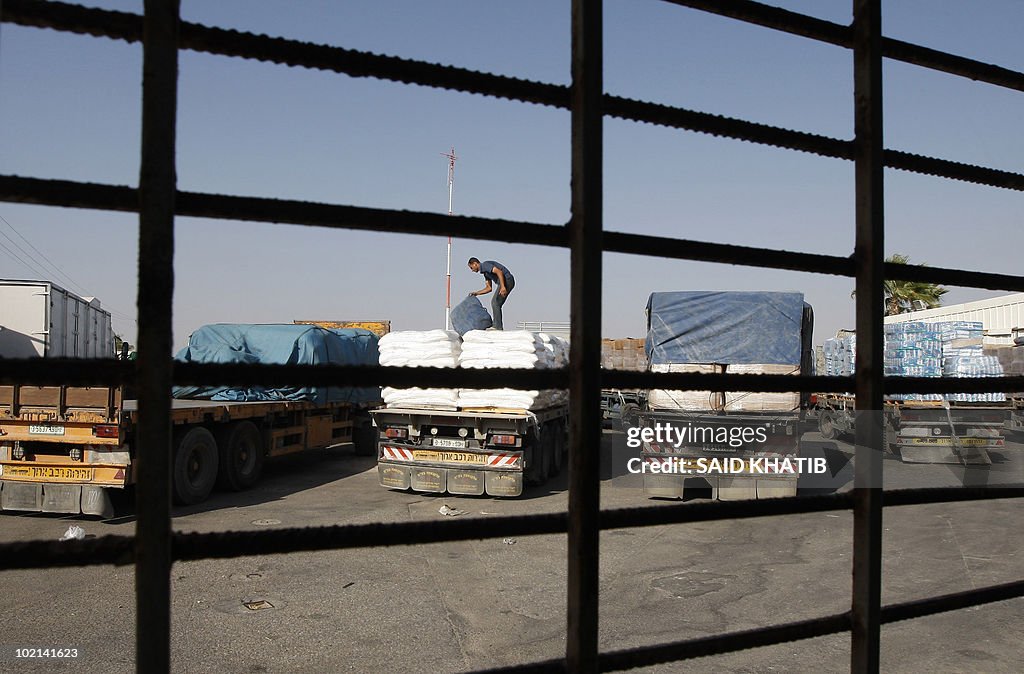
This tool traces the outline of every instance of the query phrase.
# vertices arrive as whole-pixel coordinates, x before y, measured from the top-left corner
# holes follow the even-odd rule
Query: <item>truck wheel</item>
[[[621,420],[623,427],[631,427],[636,425],[638,416],[640,409],[638,405],[631,403],[626,403],[621,406],[620,413]]]
[[[556,428],[552,422],[543,427],[541,437],[541,442],[543,454],[542,464],[547,467],[546,477],[554,477],[559,473],[561,466],[560,460],[555,459],[558,455]]]
[[[553,441],[552,465],[553,475],[557,475],[561,473],[564,463],[566,447],[564,427],[560,421],[556,421],[551,423],[551,434]]]
[[[377,452],[378,434],[378,430],[368,419],[365,423],[361,423],[357,419],[353,428],[353,453],[357,456],[375,456]]]
[[[261,433],[258,427],[250,421],[241,421],[226,428],[219,438],[219,470],[218,483],[223,487],[234,491],[238,491],[250,488],[257,482],[261,474],[265,456]]]
[[[531,430],[523,440],[528,446],[528,451],[529,463],[524,478],[528,484],[535,486],[543,484],[546,480],[550,469],[551,454],[544,451],[543,442],[538,437],[536,431]]]
[[[212,433],[204,427],[197,426],[183,433],[175,449],[173,469],[173,492],[175,502],[182,505],[193,505],[204,501],[210,493],[217,479],[218,469],[218,451],[217,444]]]
[[[839,434],[835,425],[832,413],[827,411],[822,411],[819,414],[818,426],[819,424],[819,431],[823,438],[830,440],[835,439]]]

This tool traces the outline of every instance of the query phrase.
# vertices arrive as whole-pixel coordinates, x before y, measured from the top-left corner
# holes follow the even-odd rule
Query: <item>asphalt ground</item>
[[[563,657],[565,649],[566,537],[536,536],[427,545],[251,557],[178,563],[172,568],[172,671],[177,672],[455,672]],[[852,514],[840,512],[607,531],[601,535],[599,648],[609,651],[754,628],[847,611],[851,592]],[[375,463],[342,447],[271,464],[263,481],[247,493],[215,494],[201,506],[175,510],[174,529],[201,532],[380,522],[436,521],[445,505],[486,526],[487,517],[567,510],[565,475],[512,500],[393,492],[377,486]],[[105,567],[0,572],[1,615],[0,672],[134,672],[135,614],[133,567]],[[1024,579],[1024,503],[1011,499],[984,502],[886,509],[884,517],[883,605]],[[1024,600],[1017,599],[882,627],[882,670],[889,672],[1021,672],[1024,659]],[[849,672],[848,633],[638,670],[656,672]],[[81,516],[0,515],[0,542],[59,538],[70,525],[82,526],[88,536],[134,533],[131,514],[104,521]],[[828,456],[831,473],[801,482],[803,494],[850,488],[852,446],[808,432],[803,439],[804,454]],[[648,499],[617,477],[623,471],[611,463],[611,442],[622,435],[605,431],[602,508],[668,505],[676,501]],[[903,464],[887,456],[886,487],[950,486],[963,477],[951,466]],[[998,482],[1024,482],[1024,447],[1012,443],[993,456]],[[78,648],[78,658],[62,660],[13,658],[13,648]]]

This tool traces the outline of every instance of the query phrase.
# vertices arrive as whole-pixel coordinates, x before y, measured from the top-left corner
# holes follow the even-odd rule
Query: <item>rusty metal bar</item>
[[[171,545],[170,494],[171,478],[171,383],[172,321],[175,173],[175,139],[177,100],[179,0],[145,0],[142,95],[142,149],[139,188],[138,339],[139,351],[138,366],[139,416],[136,440],[137,459],[136,534],[136,665],[138,672],[170,672],[170,589]]]
[[[602,284],[603,176],[603,117],[601,107],[603,91],[603,0],[572,0],[571,173],[571,193],[572,215],[569,227],[571,273],[571,347],[569,373],[570,419],[567,621],[566,668],[573,672],[591,672],[597,669],[599,610],[599,558],[600,460],[598,449],[601,443],[600,378],[600,337]]]
[[[437,522],[379,523],[254,531],[231,531],[208,533],[173,533],[172,557],[177,561],[329,550],[412,545],[516,536],[560,534],[567,532],[568,518],[566,512],[535,515],[488,517],[484,528],[478,519]],[[853,493],[844,492],[784,499],[686,503],[663,506],[646,506],[601,511],[598,518],[601,530],[745,519],[849,510],[853,504]],[[60,542],[41,540],[0,544],[0,570],[130,564],[134,561],[132,536],[109,535],[95,539]],[[1024,485],[1002,486],[907,489],[885,492],[886,508],[1024,498]]]
[[[568,389],[569,373],[566,369],[533,370],[497,369],[484,371],[463,369],[427,371],[422,368],[325,365],[269,365],[185,363],[175,361],[173,365],[173,383],[177,385],[217,386],[221,385],[244,386],[262,385],[279,386],[430,386],[481,388],[508,386],[530,389]],[[855,389],[852,377],[792,375],[662,373],[601,370],[601,385],[606,388],[650,388],[721,391],[842,393]],[[52,359],[8,359],[0,373],[0,384],[40,385],[120,385],[134,381],[134,363],[114,360]],[[1024,375],[990,378],[980,377],[966,378],[890,377],[883,379],[884,393],[975,393],[996,392],[1013,393],[1024,390]]]
[[[882,531],[882,453],[885,446],[885,431],[882,421],[883,397],[883,310],[884,208],[881,25],[880,0],[854,0],[854,63],[856,230],[856,325],[858,337],[856,360],[856,404],[853,548],[853,572],[851,670],[855,672],[877,672],[879,668]]]
[[[442,216],[434,213],[402,211],[299,201],[186,192],[177,192],[176,215],[345,229],[443,236],[564,247],[569,245],[567,226],[462,216]],[[851,277],[855,275],[854,258],[619,232],[603,231],[603,251],[610,252],[788,270]],[[0,200],[32,204],[133,212],[138,210],[136,191],[128,187],[0,175]],[[916,265],[885,263],[886,278],[1024,292],[1024,276]],[[1024,176],[1011,174],[1017,182],[1024,186]]]

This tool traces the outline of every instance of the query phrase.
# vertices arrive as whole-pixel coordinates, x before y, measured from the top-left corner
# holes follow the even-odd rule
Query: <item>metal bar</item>
[[[185,363],[174,361],[172,382],[177,385],[217,386],[221,385],[244,386],[260,385],[279,386],[428,386],[482,388],[508,386],[531,389],[568,389],[569,373],[566,369],[534,370],[502,369],[485,370],[443,369],[429,371],[422,368],[330,365],[270,365]],[[854,389],[854,379],[850,377],[790,375],[660,373],[603,370],[600,383],[606,388],[653,388],[687,390],[778,392],[800,391],[826,393],[843,393]],[[134,381],[134,363],[114,360],[50,359],[8,359],[0,373],[0,384],[64,385],[120,385]],[[883,379],[884,393],[976,393],[993,392],[1014,393],[1024,390],[1024,376],[956,378],[890,377]]]
[[[849,48],[852,44],[850,27],[748,0],[665,0],[669,3],[714,14],[835,45]]]
[[[599,612],[599,554],[600,466],[598,448],[601,442],[600,379],[600,339],[602,283],[603,119],[601,104],[603,92],[603,0],[572,0],[571,171],[571,193],[572,215],[569,227],[571,273],[571,346],[569,371],[570,413],[569,493],[566,668],[573,672],[592,672],[597,670]]]
[[[179,0],[145,0],[142,97],[142,150],[139,187],[138,341],[138,397],[136,528],[136,665],[138,672],[170,672],[170,610],[171,526],[170,518],[171,442],[170,394],[173,369],[168,355],[173,349],[172,322],[175,173],[175,137],[177,102]]]
[[[749,23],[847,48],[854,44],[850,27],[747,0],[665,0],[670,3],[724,16]],[[1007,88],[1024,91],[1024,74],[1001,67],[901,41],[882,37],[882,55],[887,58]]]
[[[198,217],[424,235],[455,236],[462,238],[569,247],[567,226],[462,216],[444,216],[432,213],[388,210],[300,201],[187,192],[177,192],[176,215]],[[856,274],[853,258],[620,232],[605,231],[602,237],[604,251],[610,252],[779,269],[852,277]],[[138,211],[136,191],[129,187],[0,175],[0,200],[32,204],[131,212]],[[1024,292],[1024,276],[916,265],[885,263],[886,278],[1012,291]],[[1010,174],[1023,185],[1024,175]]]
[[[881,19],[880,0],[853,0],[854,60],[856,231],[856,325],[858,337],[856,360],[856,413],[853,506],[853,572],[851,670],[855,672],[877,672],[879,667],[882,530],[882,453],[886,434],[882,421],[883,397],[883,274],[884,244]]]
[[[638,667],[654,665],[737,651],[840,633],[850,630],[850,613],[843,613],[777,625],[675,642],[605,653],[601,654],[599,659],[601,671],[620,671]]]
[[[22,25],[88,34],[133,42],[141,40],[141,17],[137,14],[88,8],[73,4],[35,0],[7,0],[3,5],[3,21]],[[672,3],[846,48],[852,46],[852,34],[849,26],[746,0],[665,0]],[[323,67],[288,56],[280,45],[304,45],[299,42],[182,22],[181,31],[181,47],[214,54],[252,58],[292,65]],[[882,38],[883,57],[1002,87],[1024,91],[1024,73],[890,38]],[[405,60],[334,48],[335,53],[326,68],[343,72],[353,71],[352,76],[371,76],[421,84],[438,85],[429,70],[415,80],[400,67]],[[560,91],[536,89],[531,93],[544,104],[568,107],[565,87],[555,87]],[[337,54],[359,55],[344,70],[335,64],[342,61]],[[422,66],[442,67],[432,64],[410,62]],[[513,78],[503,78],[516,82],[524,82]],[[274,55],[274,50],[285,53]],[[332,49],[321,45],[311,46]]]
[[[484,528],[476,519],[439,522],[380,523],[285,529],[258,532],[246,531],[195,534],[173,533],[173,559],[179,561],[312,551],[413,545],[517,536],[560,534],[567,532],[568,518],[565,512],[535,515],[488,517]],[[686,503],[664,506],[648,506],[600,511],[598,524],[602,530],[769,517],[850,510],[854,501],[851,492],[782,499]],[[130,564],[133,560],[133,536],[108,535],[100,538],[61,542],[41,540],[0,544],[0,570]],[[885,492],[887,507],[898,507],[1024,498],[1024,485],[1008,487],[980,487],[894,490]]]

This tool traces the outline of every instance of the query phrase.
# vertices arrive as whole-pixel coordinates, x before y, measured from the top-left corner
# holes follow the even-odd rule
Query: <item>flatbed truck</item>
[[[380,486],[391,489],[436,493],[514,497],[522,494],[524,484],[541,484],[561,471],[567,450],[568,404],[559,404],[535,410],[495,408],[479,408],[455,410],[420,407],[385,407],[371,411],[378,437],[378,474]]]
[[[135,483],[137,404],[126,399],[123,387],[32,386],[0,385],[0,510],[87,514],[110,518],[114,513],[109,490],[122,490]],[[366,405],[339,402],[321,405],[299,401],[226,402],[176,399],[172,401],[172,492],[176,504],[191,505],[204,501],[216,484],[233,491],[249,488],[259,480],[266,459],[356,441],[356,452],[372,453],[373,447]]]
[[[887,435],[887,449],[898,453],[904,463],[945,463],[979,465],[991,464],[990,450],[1002,449],[1006,443],[1001,432],[1005,427],[1010,409],[1006,403],[977,402],[913,401],[886,400],[883,412]],[[853,434],[855,429],[855,397],[847,394],[818,394],[816,403],[820,433],[826,439],[834,439],[847,434]]]

